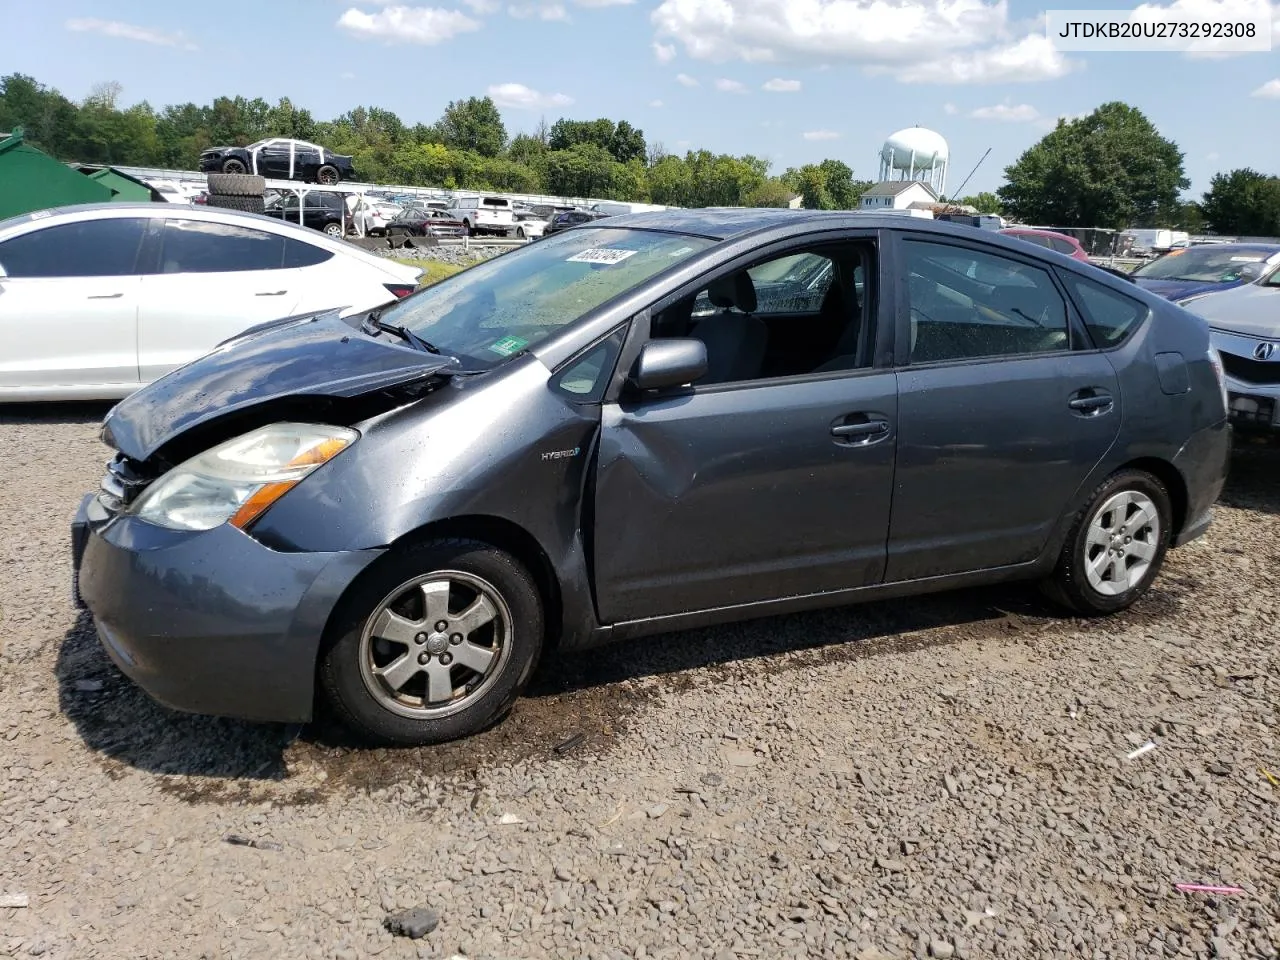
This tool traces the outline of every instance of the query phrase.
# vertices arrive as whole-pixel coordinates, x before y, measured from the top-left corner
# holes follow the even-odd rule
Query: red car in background
[[[1002,229],[1000,233],[1018,237],[1032,243],[1060,252],[1080,261],[1089,262],[1089,258],[1082,246],[1076,239],[1067,235],[1051,231],[1015,227]]]

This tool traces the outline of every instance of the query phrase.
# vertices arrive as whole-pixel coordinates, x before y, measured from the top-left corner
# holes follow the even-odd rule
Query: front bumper
[[[1228,393],[1228,413],[1233,426],[1243,431],[1280,431],[1280,384],[1259,384],[1251,383],[1228,376],[1226,382]]]
[[[258,721],[303,722],[312,716],[315,664],[324,627],[339,598],[355,577],[383,552],[379,550],[332,553],[284,553],[271,550],[230,525],[199,533],[166,530],[128,516],[112,516],[93,495],[84,497],[72,527],[73,583],[93,617],[103,648],[120,669],[157,701],[178,710]]]

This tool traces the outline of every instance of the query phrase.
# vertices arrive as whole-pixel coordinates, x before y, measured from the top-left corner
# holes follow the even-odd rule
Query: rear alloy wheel
[[[1118,472],[1099,486],[1074,524],[1052,579],[1045,584],[1048,595],[1084,615],[1104,615],[1128,608],[1148,590],[1162,566],[1171,534],[1171,510],[1169,494],[1158,478],[1137,469]]]
[[[334,185],[340,182],[340,174],[337,168],[327,164],[320,167],[317,173],[317,182],[323,185]]]
[[[323,231],[328,236],[340,239],[344,236],[342,225],[336,222],[330,222],[324,226]]]
[[[320,683],[329,701],[346,724],[373,741],[407,746],[440,743],[479,732],[507,713],[531,676],[543,643],[542,601],[529,574],[513,557],[484,543],[464,540],[430,542],[388,556],[354,587],[333,620],[320,667]]]
[[[223,161],[221,172],[227,174],[246,174],[248,171],[246,165],[240,159],[230,158]]]

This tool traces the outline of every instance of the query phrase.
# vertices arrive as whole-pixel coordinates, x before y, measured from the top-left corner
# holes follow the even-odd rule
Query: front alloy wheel
[[[371,567],[353,586],[331,618],[318,671],[322,693],[342,721],[371,741],[404,746],[440,743],[479,732],[506,714],[529,680],[543,645],[542,601],[530,574],[514,557],[487,544],[468,540],[441,540],[396,548]]]
[[[442,570],[409,581],[392,590],[369,619],[361,636],[360,662],[362,678],[370,694],[388,711],[414,719],[444,717],[464,709],[490,689],[511,651],[512,621],[508,606],[492,583],[462,571]]]

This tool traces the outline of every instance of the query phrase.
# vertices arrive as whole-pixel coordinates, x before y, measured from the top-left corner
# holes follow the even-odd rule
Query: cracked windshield
[[[616,228],[571,231],[475,267],[384,312],[381,322],[405,327],[472,368],[491,366],[540,342],[596,308],[707,248],[713,241],[698,237]]]

